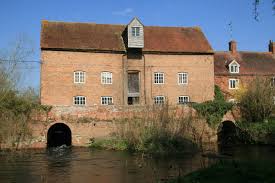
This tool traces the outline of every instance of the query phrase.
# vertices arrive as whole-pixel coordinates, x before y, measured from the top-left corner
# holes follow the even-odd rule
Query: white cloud
[[[112,12],[113,16],[114,15],[126,16],[129,15],[133,13],[133,9],[131,8],[126,8],[126,9],[119,11]]]

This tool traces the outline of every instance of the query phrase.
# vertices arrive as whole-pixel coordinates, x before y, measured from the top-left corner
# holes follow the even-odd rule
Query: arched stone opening
[[[47,135],[47,147],[57,147],[62,145],[71,146],[72,142],[72,137],[70,128],[65,124],[63,123],[55,123],[55,124],[51,126],[48,130]]]
[[[222,122],[218,129],[218,144],[221,145],[232,145],[237,143],[237,129],[235,123],[231,121],[227,120],[227,121]]]

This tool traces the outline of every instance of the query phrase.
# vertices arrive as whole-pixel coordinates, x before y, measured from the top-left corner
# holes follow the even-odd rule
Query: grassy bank
[[[132,117],[120,119],[114,122],[116,127],[115,133],[112,139],[98,140],[91,139],[90,147],[95,148],[121,150],[127,150],[136,152],[164,154],[169,153],[194,152],[201,148],[203,139],[207,139],[207,135],[209,135],[209,128],[206,122],[197,116],[193,115],[193,108],[183,107],[173,108],[167,104],[160,106],[152,106],[137,113]]]
[[[262,162],[258,161],[246,162],[226,161],[228,162],[220,162],[208,168],[196,171],[184,177],[179,177],[173,180],[170,180],[169,183],[234,183],[242,183],[246,182],[253,183],[275,183],[275,164],[271,162]]]

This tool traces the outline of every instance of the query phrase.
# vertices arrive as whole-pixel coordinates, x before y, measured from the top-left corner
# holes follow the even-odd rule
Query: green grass
[[[128,145],[126,141],[122,140],[114,139],[106,139],[94,140],[92,139],[89,145],[91,148],[98,149],[113,150],[124,151],[128,149]]]
[[[184,139],[178,138],[171,138],[162,136],[158,136],[156,137],[152,137],[148,138],[141,143],[137,144],[132,144],[125,140],[116,138],[106,139],[102,139],[96,140],[92,139],[89,145],[90,148],[98,149],[111,150],[123,151],[140,152],[150,154],[163,154],[161,155],[170,154],[175,154],[190,151],[194,152],[197,151],[197,147],[191,142]]]
[[[199,170],[188,175],[184,177],[179,177],[173,180],[170,180],[169,183],[275,183],[275,164],[271,162],[259,162],[261,161],[245,162],[227,161],[225,162],[220,162],[208,168]]]

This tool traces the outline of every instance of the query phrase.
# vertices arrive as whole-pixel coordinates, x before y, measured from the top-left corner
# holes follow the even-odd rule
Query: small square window
[[[74,105],[78,105],[81,106],[86,105],[86,97],[84,96],[76,96],[72,99],[74,99]]]
[[[178,73],[178,83],[179,85],[183,85],[186,84],[184,85],[188,84],[188,73],[182,72],[180,73]]]
[[[104,105],[112,105],[113,103],[113,98],[109,96],[102,96],[101,99],[101,104]]]
[[[112,73],[110,72],[102,72],[101,75],[101,83],[104,84],[112,84]]]
[[[189,96],[179,96],[178,99],[178,103],[181,104],[185,104],[191,101],[189,101]]]
[[[239,79],[229,79],[229,89],[238,89],[239,85]]]
[[[159,72],[155,72],[157,73],[154,73],[154,84],[164,84],[164,73]]]
[[[140,36],[140,27],[132,27],[132,35],[133,37],[137,37]]]
[[[154,103],[157,104],[164,104],[165,98],[164,96],[155,96],[154,99]]]
[[[81,84],[81,83],[85,83],[85,72],[83,71],[75,71],[74,74],[74,83]]]

